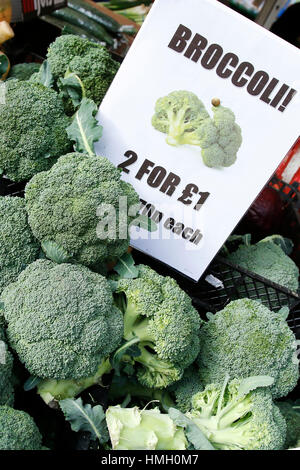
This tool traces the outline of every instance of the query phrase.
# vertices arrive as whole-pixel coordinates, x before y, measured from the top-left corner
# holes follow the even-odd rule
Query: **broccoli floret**
[[[158,408],[150,410],[145,409],[141,410],[137,407],[131,408],[123,408],[120,406],[110,406],[106,413],[106,420],[109,432],[113,450],[186,450],[188,445],[183,429],[177,427],[169,416],[160,412]]]
[[[198,145],[198,130],[202,124],[209,116],[203,104],[194,93],[186,91],[176,91],[171,93],[167,96],[159,99],[156,104],[155,109],[155,114],[152,119],[152,124],[155,129],[163,133],[167,134],[166,140],[169,145],[175,146],[185,144]]]
[[[292,402],[278,402],[277,405],[281,413],[286,420],[287,428],[287,432],[285,444],[285,449],[293,448],[297,447],[297,443],[300,438],[300,411],[294,407]]]
[[[272,281],[293,291],[297,291],[299,284],[299,270],[294,262],[275,241],[274,235],[253,245],[242,245],[234,252],[228,255],[227,258],[232,262],[246,269],[264,277]]]
[[[38,257],[40,249],[38,242],[34,239],[27,221],[27,215],[25,207],[25,201],[18,197],[4,197],[0,196],[0,294],[7,285],[16,280],[21,271]]]
[[[284,445],[286,430],[285,421],[276,405],[272,402],[272,396],[268,388],[259,388],[252,391],[243,392],[240,380],[235,379],[227,384],[213,384],[207,385],[204,391],[192,396],[192,410],[186,414],[200,429],[217,450],[281,450]]]
[[[119,63],[112,59],[110,54],[105,47],[75,35],[64,35],[57,38],[55,42],[51,44],[48,50],[47,59],[50,66],[51,72],[60,90],[64,90],[64,78],[68,77],[71,73],[78,76],[83,87],[85,97],[94,100],[98,106],[102,101],[119,68]],[[66,110],[69,114],[75,111],[69,99],[65,97],[64,100]]]
[[[214,116],[213,119],[209,119],[205,120],[199,130],[199,135],[200,145],[202,149],[202,158],[206,166],[211,167],[228,167],[234,164],[237,158],[237,153],[242,143],[242,137],[241,128],[235,123],[235,115],[230,109],[220,106],[212,108]]]
[[[77,153],[73,153],[61,157],[55,165],[47,172],[38,173],[26,186],[26,205],[29,216],[29,223],[36,238],[42,242],[54,242],[64,249],[74,260],[101,272],[107,263],[115,260],[127,252],[129,243],[128,226],[134,218],[129,216],[125,226],[119,219],[119,207],[120,197],[126,198],[128,208],[139,203],[139,197],[131,185],[121,180],[121,173],[107,158]],[[107,220],[107,215],[96,215],[103,204],[110,205],[116,212],[116,233],[104,232],[105,238],[98,236],[97,225]]]
[[[0,450],[42,450],[42,437],[32,417],[23,411],[15,410],[7,406],[0,406]]]
[[[275,381],[271,388],[274,398],[286,396],[296,386],[299,376],[299,362],[296,356],[296,339],[282,315],[271,311],[259,302],[248,299],[241,299],[232,302],[213,316],[209,320],[200,330],[200,339],[201,349],[198,359],[200,370],[200,379],[204,385],[221,382],[226,372],[233,378],[243,378],[256,375],[267,375],[273,377]]]
[[[123,326],[123,319],[122,314],[113,304],[113,298],[108,281],[102,276],[92,272],[84,266],[67,264],[56,264],[47,260],[38,260],[33,263],[22,272],[15,283],[9,285],[3,292],[0,298],[4,305],[4,314],[7,325],[7,336],[9,344],[14,350],[31,375],[39,378],[61,380],[68,379],[76,380],[85,379],[96,374],[100,365],[119,344],[122,338]]]
[[[199,351],[199,339],[198,334],[201,322],[198,312],[194,309],[190,298],[178,285],[174,279],[161,276],[147,266],[138,266],[139,275],[137,279],[121,280],[117,283],[116,293],[125,296],[124,307],[124,339],[130,344],[137,344],[141,354],[133,359],[138,366],[137,373],[138,380],[145,386],[151,388],[165,388],[181,378],[185,369],[195,360]]]
[[[182,378],[180,381],[169,387],[168,389],[172,396],[174,395],[175,399],[176,406],[181,412],[185,413],[191,410],[191,402],[192,396],[199,392],[203,391],[204,388],[201,382],[198,368],[192,365],[187,369],[186,369]]]
[[[14,398],[13,375],[13,357],[8,349],[4,332],[3,318],[1,316],[1,311],[0,314],[0,405],[14,406]]]
[[[23,81],[29,80],[31,76],[39,71],[41,65],[38,63],[33,63],[35,62],[31,63],[21,63],[13,66],[10,71],[9,76],[9,78],[12,78],[17,79]]]
[[[50,168],[59,156],[70,150],[71,144],[67,135],[66,129],[71,122],[64,112],[62,101],[56,92],[41,85],[15,80],[8,80],[3,85],[5,89],[5,103],[0,104],[0,167],[7,177],[14,181],[21,181],[30,179],[34,174]]]

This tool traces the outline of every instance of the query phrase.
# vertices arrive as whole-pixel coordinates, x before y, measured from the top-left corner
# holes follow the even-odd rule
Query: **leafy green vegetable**
[[[134,279],[138,277],[139,273],[138,269],[135,265],[135,262],[131,254],[127,253],[125,253],[119,260],[117,264],[114,268],[115,271],[119,274],[120,278],[127,279]]]
[[[91,156],[95,154],[94,149],[94,143],[98,141],[101,137],[103,128],[98,122],[95,116],[98,110],[97,105],[92,100],[85,98],[82,99],[81,104],[74,117],[71,125],[66,129],[70,140],[75,141],[74,149],[75,151],[89,154]]]

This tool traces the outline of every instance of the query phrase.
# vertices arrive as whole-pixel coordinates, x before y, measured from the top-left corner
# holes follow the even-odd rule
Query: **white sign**
[[[131,230],[132,246],[160,260],[193,279],[198,280],[248,208],[264,186],[299,135],[300,97],[300,63],[298,50],[274,35],[214,0],[156,0],[155,4],[129,52],[99,110],[98,118],[104,129],[102,138],[96,146],[97,153],[108,157],[113,163],[122,167],[125,180],[133,184],[142,199],[142,213],[150,215],[157,224],[158,231],[150,233],[142,229]]]

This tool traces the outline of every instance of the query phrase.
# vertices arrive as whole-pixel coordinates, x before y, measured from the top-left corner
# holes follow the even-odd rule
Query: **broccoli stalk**
[[[101,384],[102,376],[111,372],[112,368],[109,359],[102,361],[96,373],[90,377],[77,380],[67,379],[63,380],[47,379],[40,382],[37,388],[38,393],[43,400],[48,406],[56,408],[58,406],[57,402],[69,398],[74,398],[87,389],[94,385]]]

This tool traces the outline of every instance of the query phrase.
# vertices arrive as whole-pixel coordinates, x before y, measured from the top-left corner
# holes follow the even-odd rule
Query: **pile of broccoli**
[[[34,63],[22,63],[14,65],[10,70],[8,78],[12,78],[17,79],[22,81],[26,81],[30,79],[32,75],[40,71],[40,64],[38,63],[32,62]]]
[[[257,301],[244,298],[230,302],[220,311],[202,320],[191,299],[175,280],[161,275],[148,266],[135,264],[128,252],[130,226],[135,223],[135,215],[123,217],[120,199],[138,212],[139,197],[131,185],[121,180],[121,173],[107,158],[94,155],[93,145],[102,133],[94,115],[119,66],[103,47],[73,35],[63,35],[50,46],[46,62],[37,70],[37,65],[21,64],[13,68],[10,78],[5,82],[5,103],[0,105],[0,167],[5,176],[15,181],[26,181],[25,198],[0,197],[0,450],[42,450],[42,439],[50,442],[48,434],[41,435],[39,413],[32,409],[35,420],[26,412],[12,407],[30,409],[27,394],[47,411],[67,420],[74,432],[82,431],[98,449],[132,450],[277,450],[300,446],[300,420],[299,403],[285,399],[297,384],[300,375],[296,339],[287,322],[287,308],[274,313]],[[152,126],[165,134],[169,145],[192,145],[201,147],[204,164],[210,167],[226,167],[234,163],[242,141],[241,131],[231,110],[214,105],[212,119],[197,96],[190,92],[178,91],[158,100]],[[289,248],[282,237],[273,236],[251,246],[242,246],[227,256],[233,262],[294,291],[298,289],[299,269],[288,256]],[[99,404],[98,393],[106,393],[105,408]],[[112,218],[115,222],[115,230],[107,230]]]
[[[204,105],[194,93],[186,91],[175,91],[157,101],[155,108],[155,113],[152,119],[152,124],[155,129],[167,135],[166,142],[173,146],[186,145],[198,146],[202,149],[201,154],[205,165],[212,168],[228,167],[234,164],[237,158],[237,153],[242,143],[242,135],[240,127],[236,124],[234,113],[229,109],[222,106],[213,106],[213,120],[206,110]]]

